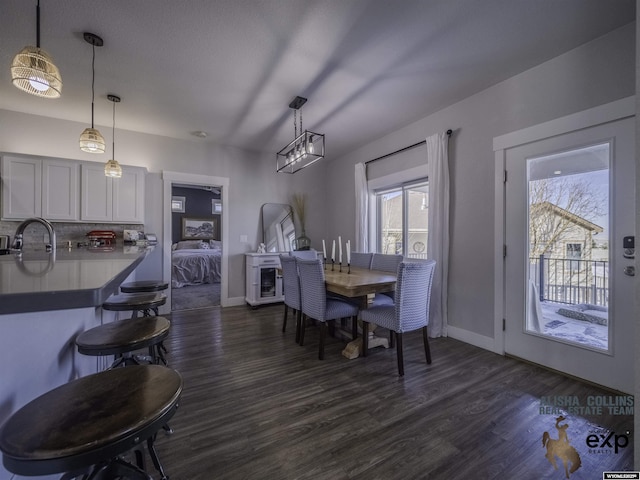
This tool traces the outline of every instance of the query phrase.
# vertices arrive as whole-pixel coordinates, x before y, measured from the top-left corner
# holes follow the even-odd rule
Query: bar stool
[[[167,282],[165,282],[154,280],[143,280],[139,281],[131,282],[120,285],[120,291],[123,293],[145,293],[160,292],[168,289],[169,285]],[[158,308],[154,306],[153,310],[156,315],[158,315]]]
[[[158,292],[152,292],[148,293],[129,293],[112,296],[101,305],[104,310],[115,311],[132,311],[131,318],[137,318],[138,312],[142,312],[144,316],[149,316],[152,312],[157,315],[158,307],[166,303],[166,296]]]
[[[65,473],[61,479],[70,479],[84,474],[88,478],[125,478],[135,480],[152,480],[152,476],[145,470],[144,457],[136,457],[137,466],[125,460],[123,455],[146,444],[151,459],[162,480],[169,480],[159,460],[154,444],[157,433],[176,412],[183,387],[183,379],[178,372],[160,365],[134,365],[128,367],[100,372],[69,382],[38,397],[14,413],[0,428],[0,447],[5,468],[16,475],[35,476]]]
[[[165,317],[151,316],[137,318],[123,321],[117,321],[95,327],[81,333],[75,340],[79,353],[86,355],[97,356],[114,355],[114,360],[109,368],[146,363],[167,365],[161,346],[162,342],[169,334],[170,322]],[[149,356],[132,355],[132,352],[148,347]]]

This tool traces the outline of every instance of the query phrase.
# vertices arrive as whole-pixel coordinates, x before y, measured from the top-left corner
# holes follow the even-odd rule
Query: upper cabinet
[[[139,167],[122,166],[123,173],[122,177],[116,179],[105,176],[103,164],[83,164],[81,172],[81,212],[80,217],[81,221],[102,222],[111,222],[140,224],[144,223],[144,190],[146,169]]]
[[[1,172],[2,180],[2,220],[21,220],[32,217],[42,217],[50,221],[67,222],[95,222],[137,224],[144,224],[145,181],[146,169],[141,167],[123,166],[123,177],[116,179],[104,176],[104,164],[48,158],[13,155],[2,156]]]
[[[31,217],[41,217],[54,221],[79,221],[79,204],[78,200],[79,184],[79,163],[58,159],[11,156],[3,156],[1,170],[2,182],[2,218],[19,220]]]

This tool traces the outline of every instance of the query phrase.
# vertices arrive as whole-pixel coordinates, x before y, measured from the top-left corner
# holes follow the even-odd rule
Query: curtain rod
[[[416,143],[400,149],[390,153],[384,155],[368,161],[364,162],[365,165],[397,154],[402,152],[416,147],[421,145],[426,144],[426,139],[424,140]],[[446,133],[449,137],[452,135],[452,130],[450,129],[446,131]]]

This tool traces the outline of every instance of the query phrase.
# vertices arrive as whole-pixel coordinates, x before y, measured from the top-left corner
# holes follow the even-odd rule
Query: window
[[[392,188],[376,191],[376,197],[378,217],[377,226],[378,252],[388,254],[400,254],[412,258],[427,258],[426,246],[427,241],[428,199],[428,184],[426,180],[420,180]]]

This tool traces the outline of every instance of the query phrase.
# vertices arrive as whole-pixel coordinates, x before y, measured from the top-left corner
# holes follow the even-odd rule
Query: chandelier
[[[92,58],[92,84],[91,88],[92,92],[91,113],[91,127],[84,130],[80,137],[79,144],[81,150],[90,153],[104,153],[105,149],[105,140],[99,131],[94,128],[94,96],[95,74],[95,46],[99,47],[103,46],[103,42],[102,38],[92,33],[85,32],[83,34],[85,41],[92,45],[92,49],[93,53]]]
[[[110,94],[106,97],[113,103],[113,122],[112,143],[112,147],[113,155],[112,159],[108,160],[105,166],[105,176],[115,178],[122,178],[122,169],[121,167],[115,158],[115,109],[116,103],[118,103],[122,100],[116,95]]]
[[[297,115],[302,106],[306,103],[307,99],[296,95],[294,100],[289,104],[289,108],[294,109],[294,140],[277,153],[277,172],[286,173],[294,173],[310,165],[323,158],[325,154],[325,135],[303,130],[302,125],[302,113],[300,110],[300,115],[299,128],[300,134],[298,134],[298,124]]]

